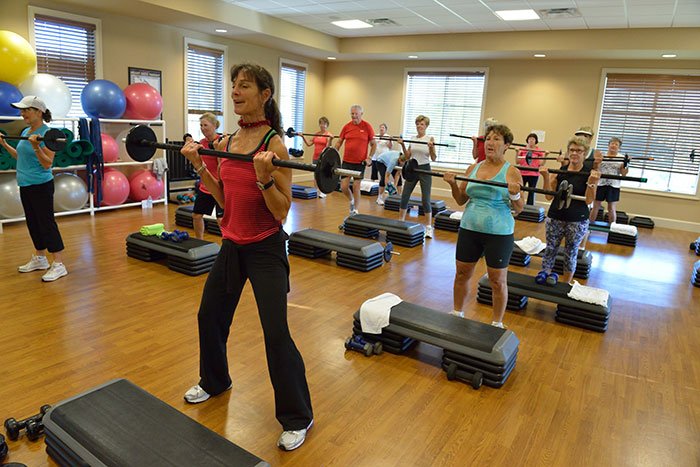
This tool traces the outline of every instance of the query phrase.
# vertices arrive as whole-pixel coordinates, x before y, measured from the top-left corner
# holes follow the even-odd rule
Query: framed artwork
[[[162,96],[162,76],[161,71],[157,70],[148,69],[132,67],[128,67],[128,74],[129,72],[128,81],[129,84],[140,83],[145,83],[150,85],[158,91]]]

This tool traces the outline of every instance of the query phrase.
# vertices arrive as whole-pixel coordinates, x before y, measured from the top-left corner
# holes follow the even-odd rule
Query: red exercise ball
[[[107,134],[101,134],[102,144],[103,161],[106,163],[110,163],[118,161],[119,151],[119,146],[117,142],[114,138]]]
[[[118,170],[106,169],[104,172],[102,183],[102,206],[114,206],[122,204],[125,202],[129,194],[129,182],[126,176]]]
[[[162,111],[162,98],[159,92],[151,86],[145,83],[135,83],[128,86],[124,89],[124,94],[126,98],[126,110],[121,118],[136,120],[153,120],[158,118]]]
[[[146,199],[150,196],[152,200],[160,199],[163,194],[164,186],[162,180],[157,180],[151,171],[147,170],[142,170],[132,174],[129,178],[130,187],[129,198],[134,201],[141,201]]]

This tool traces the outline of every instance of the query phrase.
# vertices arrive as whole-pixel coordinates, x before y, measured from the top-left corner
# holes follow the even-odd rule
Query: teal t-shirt
[[[43,184],[53,179],[51,168],[46,169],[41,164],[30,142],[26,140],[21,140],[17,146],[17,160],[16,173],[17,183],[20,187]],[[35,131],[30,133],[30,127],[23,130],[21,136],[30,136],[34,134],[42,136],[49,130],[48,126],[44,124]],[[45,147],[43,142],[39,145]]]
[[[515,221],[511,213],[511,205],[507,188],[475,183],[467,183],[466,193],[469,198],[464,211],[460,225],[464,229],[488,234],[503,235],[513,234]],[[502,168],[491,180],[506,183],[506,174],[510,165],[506,161]],[[483,162],[479,162],[468,176],[471,178],[475,178]]]

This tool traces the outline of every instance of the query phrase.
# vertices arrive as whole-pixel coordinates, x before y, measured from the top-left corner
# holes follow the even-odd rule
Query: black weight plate
[[[339,176],[333,172],[334,170],[341,167],[341,159],[337,150],[332,147],[326,147],[322,152],[317,162],[317,166],[314,172],[314,177],[317,185],[320,191],[326,194],[333,192],[338,184],[339,180]]]
[[[144,140],[148,142],[157,143],[157,139],[155,133],[150,127],[143,125],[138,125],[130,130],[127,135],[125,144],[127,152],[134,161],[141,162],[145,162],[151,159],[155,153],[155,147],[147,145],[143,145],[142,142]]]

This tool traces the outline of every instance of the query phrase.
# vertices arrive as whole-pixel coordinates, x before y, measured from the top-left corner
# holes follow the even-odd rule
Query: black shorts
[[[596,190],[596,201],[616,202],[620,200],[620,188],[615,187],[608,185],[604,185],[602,186],[598,186]]]
[[[356,171],[360,172],[360,176],[358,177],[352,177],[355,178],[364,179],[365,165],[365,163],[356,163],[342,162],[341,168],[344,169]],[[341,178],[346,178],[346,176],[341,176]]]
[[[193,214],[211,215],[214,208],[216,208],[216,218],[223,218],[223,208],[220,207],[213,196],[212,194],[204,193],[197,189],[196,197],[193,209]]]
[[[514,246],[514,234],[502,235],[488,234],[459,228],[456,251],[456,259],[461,262],[470,263],[475,263],[484,255],[488,267],[499,269],[507,268],[509,263]]]

